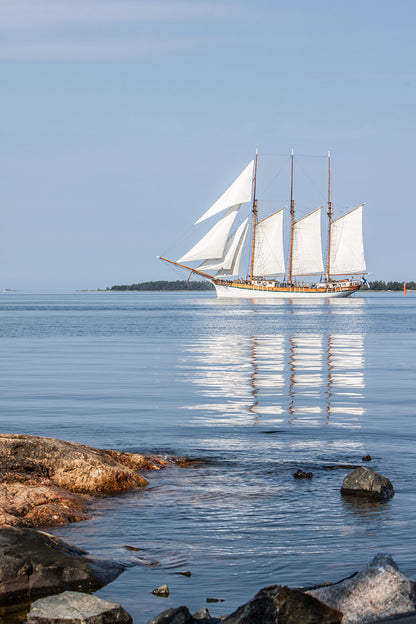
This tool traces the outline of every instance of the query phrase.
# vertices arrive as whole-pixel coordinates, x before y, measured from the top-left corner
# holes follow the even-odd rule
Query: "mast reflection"
[[[288,337],[279,334],[272,336],[222,336],[194,341],[186,350],[183,365],[188,380],[195,386],[197,395],[204,399],[202,403],[192,406],[201,414],[197,416],[199,423],[207,418],[211,425],[213,417],[227,423],[252,421],[274,424],[286,422],[315,426],[327,424],[350,428],[359,427],[359,419],[364,413],[363,403],[365,384],[364,336],[341,334],[322,335],[314,334],[294,334]]]

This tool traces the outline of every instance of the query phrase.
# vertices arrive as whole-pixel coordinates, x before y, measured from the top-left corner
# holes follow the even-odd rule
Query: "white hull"
[[[333,298],[345,298],[356,292],[357,288],[348,290],[328,291],[305,292],[300,288],[293,288],[292,290],[276,291],[266,289],[262,290],[251,288],[241,288],[233,286],[225,286],[213,282],[216,289],[217,297],[222,298],[277,299],[299,299],[303,298],[311,300]]]

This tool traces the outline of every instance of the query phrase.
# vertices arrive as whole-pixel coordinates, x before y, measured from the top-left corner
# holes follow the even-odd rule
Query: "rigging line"
[[[318,185],[316,181],[298,161],[296,161],[297,165],[297,168],[300,168],[303,174],[312,184],[315,188],[321,198],[321,202],[325,203],[326,201],[326,193],[325,191],[325,195]]]
[[[285,161],[274,175],[270,181],[270,183],[263,189],[262,190],[262,195],[257,198],[262,200],[260,201],[273,201],[271,200],[264,200],[264,194],[269,190],[272,185],[276,180],[282,173],[283,169],[287,164],[287,162],[290,162],[290,155],[287,159],[287,154],[286,157]]]

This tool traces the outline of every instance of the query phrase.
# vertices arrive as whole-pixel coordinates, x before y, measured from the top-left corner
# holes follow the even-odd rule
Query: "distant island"
[[[208,281],[190,281],[186,280],[166,281],[150,281],[127,285],[116,285],[106,288],[107,291],[209,291],[214,290],[213,284]],[[377,291],[403,291],[404,282],[392,281],[387,282],[383,281],[369,281],[370,290]],[[416,290],[416,282],[412,281],[406,283],[407,290]]]
[[[214,290],[214,287],[212,283],[207,281],[199,281],[178,280],[174,281],[151,281],[128,285],[115,285],[105,290],[116,291],[207,291]]]

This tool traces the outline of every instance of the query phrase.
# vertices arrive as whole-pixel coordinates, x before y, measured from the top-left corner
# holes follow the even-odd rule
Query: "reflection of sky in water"
[[[323,422],[343,428],[358,428],[359,418],[365,411],[362,403],[365,386],[364,369],[364,336],[337,334],[327,336],[311,334],[294,334],[288,337],[283,335],[269,336],[218,336],[193,340],[184,351],[181,365],[186,377],[196,388],[203,401],[186,407],[195,411],[197,424],[215,425],[237,423],[244,424],[266,418],[269,424],[286,422],[311,426],[320,426]]]

